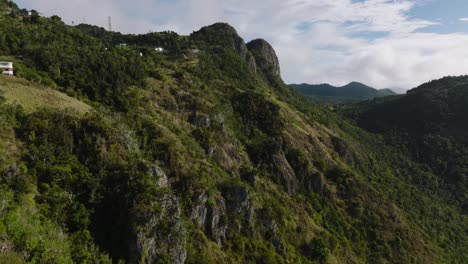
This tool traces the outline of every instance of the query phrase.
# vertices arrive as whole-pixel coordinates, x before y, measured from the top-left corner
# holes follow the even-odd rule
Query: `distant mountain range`
[[[294,84],[288,85],[291,87],[301,93],[311,98],[320,103],[329,104],[343,103],[354,102],[362,101],[372,99],[377,97],[381,97],[391,95],[396,95],[396,93],[389,89],[384,89],[378,90],[358,82],[353,82],[341,87],[337,87],[327,84],[320,84],[316,85],[306,84]]]

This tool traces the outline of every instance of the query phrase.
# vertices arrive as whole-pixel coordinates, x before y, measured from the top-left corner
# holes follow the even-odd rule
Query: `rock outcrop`
[[[224,220],[226,213],[226,205],[224,199],[220,198],[214,198],[214,203],[209,203],[208,196],[206,192],[202,192],[195,195],[195,205],[192,210],[191,215],[191,219],[201,227],[207,237],[215,241],[220,245],[226,242],[226,234],[227,226]]]
[[[196,41],[201,41],[212,46],[220,46],[225,48],[229,48],[237,52],[248,64],[251,69],[255,72],[257,67],[254,56],[252,55],[244,41],[238,34],[235,28],[226,23],[215,23],[215,24],[201,28],[199,31],[195,32],[191,35],[191,38]]]
[[[265,74],[270,75],[276,77],[280,77],[281,72],[280,71],[280,66],[278,58],[275,51],[271,45],[266,41],[262,39],[257,39],[248,43],[247,46],[248,50],[254,55],[257,65]]]
[[[332,144],[334,149],[339,155],[348,165],[353,166],[355,162],[355,158],[353,152],[348,144],[344,139],[337,137],[333,137],[332,140]]]
[[[230,223],[229,227],[229,231],[235,233],[240,232],[250,237],[254,231],[253,221],[254,223],[254,207],[250,195],[249,191],[246,187],[242,186],[231,186],[226,188],[223,188],[222,192],[223,196],[226,201],[227,206],[226,206],[230,219],[234,219]]]
[[[295,172],[287,160],[282,150],[281,152],[276,153],[272,156],[273,174],[275,181],[285,187],[286,190],[290,195],[296,192],[298,188],[298,180]]]
[[[167,176],[163,169],[158,165],[151,165],[153,166],[149,166],[148,172],[152,177],[156,178],[156,185],[161,188],[165,188],[169,187],[169,181]]]
[[[198,127],[206,127],[206,128],[210,126],[210,120],[211,122],[209,115],[195,112],[189,117],[189,122]]]
[[[159,198],[158,203],[153,205],[153,207],[161,207],[160,212],[155,214],[148,213],[145,223],[136,227],[134,231],[134,240],[133,245],[130,249],[130,263],[153,263],[162,258],[167,258],[172,263],[184,263],[187,256],[186,247],[186,230],[183,223],[179,202],[177,198],[172,195],[166,194]],[[141,215],[139,218],[142,219]]]
[[[131,241],[129,249],[129,263],[154,263],[163,260],[179,264],[184,263],[187,257],[186,242],[186,229],[183,221],[179,199],[174,195],[169,192],[164,191],[169,187],[167,176],[163,169],[157,165],[149,166],[148,173],[154,177],[156,185],[161,188],[160,193],[152,203],[145,207],[139,206],[130,211],[131,220],[132,224],[131,229]]]

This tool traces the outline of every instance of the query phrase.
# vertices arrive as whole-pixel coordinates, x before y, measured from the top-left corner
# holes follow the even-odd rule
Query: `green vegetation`
[[[91,107],[88,105],[80,101],[50,88],[40,85],[36,83],[27,81],[23,79],[11,78],[13,77],[0,76],[0,91],[6,100],[6,103],[19,105],[23,108],[25,112],[30,113],[42,108],[51,108],[60,110],[64,110],[68,109],[79,114],[84,114],[91,111]]]
[[[467,214],[468,204],[468,142],[466,136],[468,132],[468,119],[467,115],[468,109],[468,77],[462,76],[460,77],[448,77],[424,84],[419,87],[409,91],[406,95],[384,98],[359,104],[344,106],[339,110],[352,119],[360,126],[370,131],[383,134],[388,143],[402,149],[415,161],[429,166],[438,176],[441,181],[437,186],[438,191],[444,193],[442,197],[450,197],[449,202],[458,206],[463,213]]]
[[[189,36],[179,36],[172,32],[124,35],[87,25],[67,26],[58,17],[46,18],[20,10],[9,1],[0,0],[0,50],[2,57],[15,62],[17,77],[0,79],[0,86],[4,93],[0,98],[0,261],[11,263],[365,263],[464,263],[467,258],[467,215],[462,209],[467,197],[449,194],[451,189],[440,181],[446,173],[413,156],[410,143],[395,144],[386,137],[367,132],[326,108],[313,103],[284,84],[276,72],[274,52],[265,44],[251,51],[231,26],[222,23],[207,27]],[[373,100],[364,106],[348,105],[349,115],[357,120],[380,101],[396,102],[403,96]],[[440,162],[450,155],[452,143],[440,140],[431,131]],[[464,128],[463,105],[455,104],[449,119]],[[443,89],[429,97],[436,101],[451,93]],[[465,85],[457,81],[443,85],[448,87]],[[433,119],[428,129],[433,129],[441,119]],[[154,46],[163,46],[166,52],[155,52]],[[191,52],[192,47],[200,49],[198,53]],[[419,129],[413,136],[421,136]]]
[[[389,89],[385,89],[377,90],[373,88],[357,82],[353,82],[341,87],[335,87],[328,84],[313,85],[305,84],[294,84],[288,85],[291,87],[309,98],[310,98],[318,103],[325,104],[336,104],[363,101],[379,97],[382,97],[392,95],[396,93]]]

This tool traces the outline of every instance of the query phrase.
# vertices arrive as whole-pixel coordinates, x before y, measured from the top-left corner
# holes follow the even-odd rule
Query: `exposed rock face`
[[[209,115],[205,114],[197,113],[193,113],[189,118],[189,122],[193,124],[198,127],[209,127],[210,125],[210,119]]]
[[[333,147],[335,150],[339,155],[348,165],[353,166],[355,160],[354,155],[346,141],[338,137],[333,137],[332,139],[332,143]]]
[[[250,52],[249,55],[247,59],[248,64],[250,69],[254,72],[256,73],[257,71],[257,67],[256,63],[255,58]]]
[[[320,193],[324,193],[324,192],[326,189],[326,181],[325,176],[321,173],[317,173],[312,176],[312,178],[311,176],[307,182],[307,188],[308,190],[312,190],[315,192]]]
[[[205,232],[209,234],[211,238],[219,244],[225,244],[226,240],[226,236],[227,226],[225,220],[226,211],[226,207],[224,199],[220,199],[216,201],[215,205],[209,205],[207,208],[207,217],[208,221],[204,227],[205,228]]]
[[[204,192],[203,192],[196,195],[195,196],[195,204],[192,208],[191,217],[192,220],[197,222],[200,227],[205,227],[207,214],[208,209],[206,204],[208,200],[208,195]]]
[[[253,222],[254,218],[254,207],[251,201],[250,195],[248,189],[243,186],[233,186],[235,187],[224,188],[222,191],[227,204],[227,211],[231,219],[237,219],[231,222],[229,227],[232,232],[241,232],[248,236],[252,235],[254,230]]]
[[[208,196],[205,191],[195,196],[196,204],[193,208],[191,214],[192,221],[196,221],[208,237],[216,242],[221,245],[226,242],[226,236],[227,226],[224,220],[226,213],[226,207],[224,199],[220,198],[216,198],[214,204],[208,204]]]
[[[179,203],[176,197],[166,194],[161,197],[155,206],[161,206],[161,212],[157,214],[148,214],[145,225],[138,225],[135,231],[134,245],[131,249],[130,256],[130,263],[153,263],[162,257],[169,258],[171,263],[184,263],[187,256],[185,245],[186,243],[186,231],[181,218],[181,213]]]
[[[219,165],[224,169],[228,171],[236,171],[238,164],[240,164],[248,162],[248,157],[244,154],[237,150],[240,148],[240,144],[238,141],[228,142],[216,147],[212,157],[219,161]]]
[[[247,46],[250,52],[254,55],[256,62],[257,66],[263,70],[265,74],[271,75],[275,77],[279,77],[281,73],[280,71],[280,67],[278,58],[272,46],[266,41],[262,39],[257,39],[248,43]]]
[[[233,27],[226,23],[216,23],[212,25],[204,27],[199,30],[191,35],[192,39],[198,41],[202,41],[213,46],[221,46],[227,48],[233,49],[248,63],[250,68],[256,72],[256,65],[254,56],[251,54],[244,41]]]
[[[169,193],[162,192],[159,196],[152,204],[142,208],[134,208],[130,213],[132,220],[132,241],[129,254],[129,263],[154,263],[161,259],[165,259],[171,263],[176,263],[180,264],[184,263],[187,256],[186,245],[186,231],[182,217],[179,200],[175,196]],[[157,165],[149,166],[149,172],[156,180],[156,184],[161,188],[167,188],[169,185],[166,173]]]
[[[277,231],[277,224],[272,215],[270,211],[264,208],[257,210],[256,215],[257,213],[256,225],[263,237],[271,242],[275,248],[277,252],[283,256],[286,255],[286,249]]]
[[[241,232],[247,236],[252,236],[254,231],[254,217],[255,211],[248,189],[243,186],[237,186],[233,187],[227,187],[222,189],[222,197],[215,196],[209,200],[215,200],[210,203],[206,192],[202,192],[195,195],[194,200],[196,205],[192,207],[191,215],[192,221],[196,222],[202,229],[205,232],[206,236],[220,245],[224,245],[230,234],[235,234]],[[231,219],[229,226],[226,220],[227,218]]]
[[[169,187],[169,183],[168,178],[166,174],[161,167],[157,165],[152,165],[154,166],[150,166],[148,170],[150,175],[156,178],[156,184],[161,188],[165,188]]]
[[[289,163],[284,154],[281,150],[278,154],[273,155],[274,175],[277,179],[275,180],[286,188],[289,195],[295,193],[298,187],[298,181],[294,170]]]
[[[326,178],[309,160],[302,158],[305,157],[301,155],[292,148],[291,148],[285,152],[287,152],[286,158],[288,163],[291,167],[295,175],[295,178],[291,178],[291,183],[295,183],[295,185],[299,190],[303,188],[308,192],[313,191],[317,193],[324,193],[326,190]],[[290,172],[284,175],[292,175],[292,173]],[[288,168],[288,164],[283,167]],[[288,170],[282,169],[288,171]]]

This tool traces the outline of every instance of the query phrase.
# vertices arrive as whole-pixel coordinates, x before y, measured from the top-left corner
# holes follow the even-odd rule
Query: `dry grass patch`
[[[38,84],[14,77],[0,76],[0,91],[5,98],[7,103],[21,105],[27,114],[35,111],[40,108],[48,108],[64,110],[68,109],[81,115],[91,111],[92,107],[78,100],[50,88]]]

